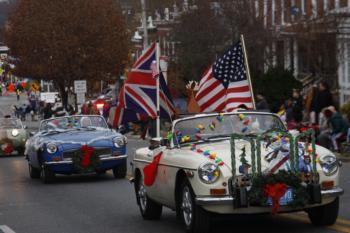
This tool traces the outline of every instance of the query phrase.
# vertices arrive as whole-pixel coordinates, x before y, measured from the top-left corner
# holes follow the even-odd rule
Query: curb
[[[336,155],[337,159],[343,162],[350,162],[350,156],[344,156],[340,154],[336,153],[333,153]]]

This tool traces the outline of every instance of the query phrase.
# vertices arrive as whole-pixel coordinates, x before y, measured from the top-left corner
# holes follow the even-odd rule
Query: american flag
[[[201,108],[201,112],[221,112],[225,111],[228,112],[234,110],[239,107],[244,106],[249,109],[254,109],[253,101],[246,69],[245,65],[243,49],[240,41],[238,43],[233,46],[206,71],[200,82],[198,92],[196,95],[196,100]]]
[[[118,107],[117,107],[115,116],[113,121],[115,126],[122,123],[124,123],[129,119],[125,119],[125,115],[130,115],[129,118],[136,119],[142,117],[147,117],[154,118],[157,116],[156,103],[156,78],[159,78],[160,94],[160,117],[168,117],[174,115],[175,109],[171,96],[161,71],[157,77],[154,77],[155,73],[152,70],[152,63],[154,68],[154,62],[156,59],[156,43],[153,43],[140,57],[134,64],[120,93]],[[131,116],[133,111],[136,116]]]

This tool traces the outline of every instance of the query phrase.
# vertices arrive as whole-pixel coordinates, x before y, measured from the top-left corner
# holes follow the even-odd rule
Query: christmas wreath
[[[289,187],[292,189],[292,200],[288,205],[292,207],[303,207],[309,202],[310,198],[306,188],[306,185],[304,186],[300,177],[293,173],[286,171],[282,170],[275,174],[259,174],[253,177],[252,182],[252,187],[249,193],[249,199],[251,205],[264,206],[268,205],[269,198],[271,198],[273,208],[271,213],[276,214],[280,206],[280,198],[284,196]]]
[[[1,140],[0,141],[0,154],[11,155],[14,150],[14,148],[12,144],[12,141],[9,139],[3,139]]]
[[[76,152],[75,152],[72,158],[74,166],[83,173],[94,172],[96,169],[100,164],[100,159],[98,155],[96,153],[93,147],[90,147],[86,145],[85,145],[80,148],[82,149]]]

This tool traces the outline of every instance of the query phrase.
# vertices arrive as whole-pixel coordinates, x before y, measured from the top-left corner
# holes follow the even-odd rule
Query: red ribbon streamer
[[[283,197],[287,190],[287,185],[284,183],[277,183],[275,184],[267,184],[264,188],[264,195],[268,197],[271,197],[272,201],[272,207],[273,205],[272,211],[272,215],[275,215],[278,211],[280,207],[280,198]]]
[[[144,184],[147,186],[152,186],[155,181],[157,174],[158,166],[163,152],[161,152],[155,156],[154,157],[152,162],[144,167],[143,172],[144,170]]]
[[[84,145],[83,147],[82,145],[82,149],[81,147],[83,153],[84,153],[83,157],[81,161],[81,166],[85,168],[89,166],[91,162],[90,160],[91,156],[91,155],[94,151],[94,148],[92,147],[90,147],[86,145]]]

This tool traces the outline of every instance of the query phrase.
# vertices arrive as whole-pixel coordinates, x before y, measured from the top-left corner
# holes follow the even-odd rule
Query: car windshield
[[[22,128],[22,124],[20,120],[19,119],[9,118],[2,118],[4,119],[0,119],[0,129],[18,129]]]
[[[236,113],[234,114],[222,114],[206,116],[199,116],[195,118],[191,118],[178,121],[174,126],[175,144],[191,142],[201,140],[205,140],[222,137],[227,137],[234,133],[246,135],[251,134],[258,134],[263,133],[271,129],[279,128],[285,131],[285,127],[279,118],[272,114],[250,113]]]
[[[40,126],[40,131],[59,131],[73,129],[106,129],[109,127],[103,117],[99,116],[68,116],[66,117],[62,117],[49,119],[42,122]]]

